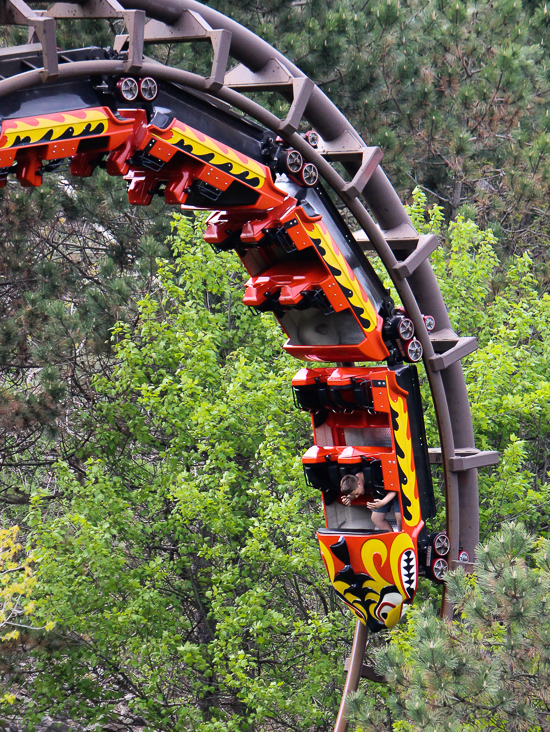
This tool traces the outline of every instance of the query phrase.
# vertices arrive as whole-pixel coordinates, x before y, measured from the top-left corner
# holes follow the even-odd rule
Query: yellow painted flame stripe
[[[324,226],[315,223],[313,232],[308,232],[311,239],[321,239],[322,246],[325,252],[323,259],[329,267],[338,283],[344,288],[343,292],[351,306],[357,311],[363,311],[363,315],[358,317],[362,328],[367,334],[375,329],[377,324],[377,313],[372,302],[361,286],[338,247]],[[364,319],[368,320],[369,324],[367,328]],[[347,295],[350,290],[352,295]]]
[[[319,541],[321,553],[326,562],[327,569],[329,576],[330,581],[333,582],[336,572],[333,559],[332,554],[328,547],[321,541]]]
[[[1,149],[9,149],[17,144],[17,138],[29,138],[25,145],[40,143],[50,128],[53,132],[51,137],[47,142],[57,141],[70,127],[74,130],[72,137],[80,135],[88,125],[94,126],[101,122],[105,123],[105,132],[110,120],[107,114],[98,109],[82,110],[78,116],[70,113],[56,113],[52,115],[37,116],[32,118],[34,124],[23,120],[6,120],[3,124]]]
[[[403,521],[409,526],[413,528],[420,522],[421,516],[417,482],[414,461],[412,443],[410,435],[410,428],[405,398],[398,395],[396,401],[390,398],[391,410],[396,413],[392,417],[398,428],[394,431],[394,437],[396,444],[400,449],[402,457],[397,450],[397,460],[402,473],[399,474],[402,481],[401,474],[405,476],[406,481],[401,482],[401,491],[410,502],[409,511],[411,516],[407,517],[403,511]]]
[[[384,565],[387,559],[388,551],[386,544],[380,539],[374,538],[369,538],[363,544],[361,550],[361,558],[364,566],[367,572],[374,580],[373,587],[379,593],[381,588],[388,585],[387,580],[381,576],[374,562],[375,555],[379,555],[381,559],[380,565]]]
[[[380,565],[384,567],[388,559],[388,549],[386,545],[381,539],[373,538],[368,538],[361,547],[361,558],[366,570],[372,578],[363,583],[363,589],[368,588],[365,599],[372,601],[368,610],[369,614],[379,623],[380,619],[372,612],[379,602],[382,590],[386,587],[394,585],[397,589],[402,598],[402,602],[387,616],[385,623],[386,627],[393,627],[398,621],[402,613],[402,603],[409,597],[404,590],[399,567],[394,572],[395,559],[400,553],[400,547],[397,547],[394,539],[390,551],[390,568],[392,580],[388,580],[380,574],[374,561],[376,555],[380,555]]]
[[[167,142],[174,145],[182,141],[192,147],[192,154],[200,158],[213,153],[214,157],[208,163],[216,167],[229,163],[233,166],[230,174],[249,173],[251,177],[258,177],[260,182],[257,187],[262,187],[266,180],[266,170],[258,162],[243,155],[238,154],[228,146],[218,144],[215,140],[194,130],[181,122],[177,121],[170,129],[170,135],[161,137]]]

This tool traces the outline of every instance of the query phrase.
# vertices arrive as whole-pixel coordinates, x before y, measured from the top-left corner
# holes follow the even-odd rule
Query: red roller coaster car
[[[419,571],[438,582],[448,568],[444,557],[449,551],[448,536],[443,532],[428,537],[424,522],[435,515],[434,501],[416,367],[403,365],[398,368],[343,368],[301,369],[292,381],[297,406],[311,413],[316,445],[308,450],[302,459],[307,482],[322,492],[326,526],[317,531],[322,556],[330,579],[337,593],[369,629],[376,631],[394,626],[400,618],[405,605],[411,603],[416,593]],[[376,530],[367,503],[384,495],[387,491],[397,491],[403,527],[401,531]],[[365,493],[348,506],[343,504],[340,493],[340,481],[345,474],[363,474]]]

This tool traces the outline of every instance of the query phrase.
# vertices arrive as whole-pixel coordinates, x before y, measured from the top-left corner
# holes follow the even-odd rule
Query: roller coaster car
[[[401,618],[404,606],[412,602],[416,591],[419,572],[437,581],[442,579],[445,547],[448,553],[448,539],[444,531],[428,537],[424,522],[436,514],[416,368],[411,365],[392,370],[385,368],[341,368],[301,369],[292,381],[296,404],[312,415],[316,445],[308,450],[303,458],[306,481],[322,493],[326,526],[317,531],[322,556],[330,579],[336,591],[362,622],[373,631],[391,627]],[[376,530],[367,503],[384,496],[388,490],[397,492],[402,520],[402,530],[393,532]],[[360,473],[364,476],[365,493],[347,507],[342,503],[339,488],[343,475]]]
[[[149,205],[154,195],[163,195],[167,203],[216,211],[209,220],[205,239],[221,249],[235,248],[251,276],[244,301],[259,310],[272,310],[288,337],[285,349],[297,358],[316,361],[349,361],[418,360],[423,354],[410,320],[396,311],[388,294],[328,196],[318,183],[316,169],[269,131],[233,113],[228,106],[168,83],[158,84],[151,76],[139,80],[129,76],[117,79],[101,78],[52,82],[46,90],[29,88],[0,100],[0,188],[11,174],[24,186],[41,186],[43,175],[69,157],[72,175],[87,177],[99,166],[126,180],[129,199],[133,205]],[[86,49],[69,53],[66,60],[110,56],[105,50]],[[7,62],[0,60],[0,76],[13,71]]]
[[[287,204],[251,220],[240,211],[222,212],[210,217],[205,239],[221,249],[235,248],[251,277],[243,301],[259,311],[272,311],[289,338],[283,348],[296,357],[313,361],[366,360],[386,360],[395,346],[386,342],[384,324],[394,305],[368,262],[359,263],[356,245],[332,204],[320,188],[301,189],[283,176],[276,179],[276,187],[288,194]]]
[[[300,192],[292,182],[276,179],[277,187],[288,192],[296,202],[295,206],[280,207],[255,220],[245,221],[241,211],[223,212],[211,216],[205,238],[216,246],[225,249],[234,247],[251,275],[243,301],[261,312],[272,311],[289,337],[284,348],[295,357],[315,361],[355,361],[395,359],[418,360],[422,354],[421,345],[414,336],[414,327],[403,311],[396,310],[368,261],[359,268],[350,234],[320,187]],[[409,329],[398,328],[409,323]]]

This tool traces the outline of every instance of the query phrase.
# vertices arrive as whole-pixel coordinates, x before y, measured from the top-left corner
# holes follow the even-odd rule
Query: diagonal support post
[[[128,34],[129,43],[128,52],[128,59],[125,65],[125,71],[130,73],[139,70],[143,64],[144,34],[146,19],[145,11],[139,10],[124,11],[123,15]]]
[[[43,76],[44,80],[58,77],[58,63],[55,20],[45,16],[29,7],[23,0],[4,0],[0,6],[0,24],[19,25],[27,26],[31,29],[42,46],[44,70]]]

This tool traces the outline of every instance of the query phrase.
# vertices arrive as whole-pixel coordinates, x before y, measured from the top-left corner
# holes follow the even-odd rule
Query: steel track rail
[[[456,567],[460,548],[464,548],[472,557],[478,539],[479,527],[477,467],[496,463],[495,455],[476,452],[469,402],[460,359],[467,352],[453,332],[439,287],[426,256],[421,255],[411,264],[412,256],[405,260],[406,270],[404,275],[402,259],[391,245],[395,238],[392,233],[404,227],[416,238],[417,248],[420,240],[397,194],[379,164],[367,172],[361,168],[369,149],[357,132],[327,96],[296,67],[274,48],[241,25],[212,9],[191,0],[121,0],[120,6],[127,11],[141,10],[150,18],[171,26],[178,23],[184,12],[195,12],[214,29],[230,33],[229,55],[258,78],[255,88],[271,89],[260,73],[275,60],[289,73],[290,83],[272,86],[292,102],[289,118],[282,120],[234,88],[183,70],[147,62],[131,68],[135,76],[150,76],[211,94],[239,109],[275,132],[317,166],[320,173],[355,217],[390,276],[424,349],[424,362],[436,413],[441,445],[439,461],[442,465],[446,489],[447,527],[451,542],[451,561]],[[356,691],[360,680],[367,633],[365,626],[358,622],[355,634],[349,671],[334,732],[345,732],[348,725],[345,717],[346,697],[352,691]],[[61,64],[51,78],[74,79],[96,74],[120,75],[128,72],[128,63],[124,61],[95,60]],[[319,133],[329,148],[342,152],[352,182],[345,180],[320,153],[311,147],[296,131],[302,116]],[[36,69],[0,81],[0,97],[48,81],[48,69]],[[435,340],[426,330],[422,313],[430,313],[435,317],[440,338]],[[443,611],[449,615],[451,608],[444,602]],[[84,4],[78,0],[68,8]],[[366,206],[358,199],[361,194]]]
[[[479,526],[477,468],[484,464],[476,453],[468,396],[461,365],[456,361],[437,371],[432,368],[435,353],[431,339],[425,328],[421,313],[430,313],[435,317],[439,331],[454,335],[445,305],[430,265],[426,260],[405,280],[396,277],[397,258],[382,231],[391,232],[405,225],[414,231],[412,224],[397,194],[380,166],[376,167],[363,187],[362,196],[376,220],[376,225],[357,198],[345,192],[346,183],[329,164],[320,163],[319,156],[297,135],[285,129],[285,123],[236,91],[223,86],[218,90],[200,76],[187,85],[205,90],[229,102],[273,129],[319,167],[321,173],[356,217],[390,275],[398,293],[413,322],[424,349],[424,361],[438,420],[447,504],[447,529],[452,543],[451,560],[456,563],[461,547],[472,557],[479,538]],[[212,28],[225,30],[231,34],[229,54],[252,72],[260,72],[273,60],[279,61],[295,80],[307,78],[302,71],[269,44],[241,25],[213,9],[191,0],[121,0],[120,5],[127,10],[136,9],[144,11],[148,17],[170,24],[176,23],[184,11],[191,11],[200,15]],[[315,128],[326,142],[348,139],[356,141],[360,149],[367,147],[359,134],[333,103],[316,85],[312,86],[301,115]],[[349,160],[346,165],[353,176],[360,165]],[[495,463],[495,459],[488,456],[485,464]],[[85,0],[76,0],[72,5],[83,5]],[[456,456],[466,456],[456,462]]]

